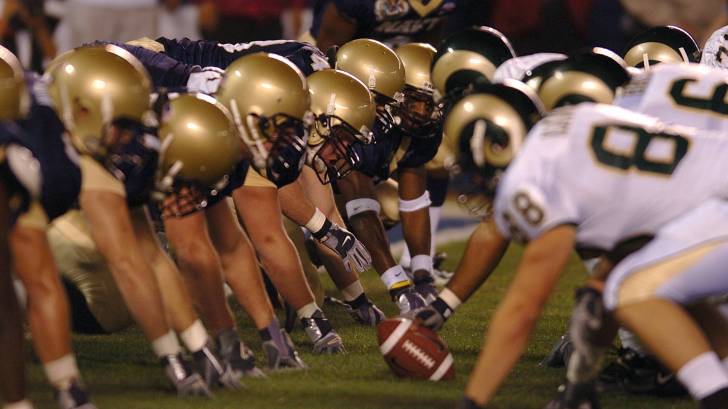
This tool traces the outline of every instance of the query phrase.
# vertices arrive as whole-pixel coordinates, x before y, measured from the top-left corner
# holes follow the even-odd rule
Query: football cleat
[[[330,323],[321,310],[317,310],[311,317],[301,319],[304,330],[313,344],[313,354],[332,354],[346,352],[341,338],[332,327]]]
[[[600,409],[601,407],[598,399],[596,387],[593,383],[572,383],[567,381],[566,384],[559,386],[558,391],[558,396],[547,404],[544,409]]]
[[[349,302],[344,302],[345,307],[354,320],[361,325],[370,326],[375,326],[380,322],[385,319],[385,314],[362,293],[363,300],[356,300]]]
[[[287,332],[281,329],[281,334],[285,344],[281,346],[272,340],[262,342],[262,348],[267,359],[268,370],[274,371],[288,369],[294,370],[297,369],[305,369],[308,367],[300,358]]]
[[[210,390],[202,377],[192,369],[189,363],[184,360],[180,353],[175,355],[167,355],[161,359],[166,374],[176,389],[178,396],[199,396],[212,397]]]
[[[222,360],[226,367],[239,378],[244,377],[248,377],[259,378],[266,376],[255,364],[255,357],[252,351],[246,346],[242,342],[234,330],[228,330],[218,335],[217,340],[219,347],[219,353]]]
[[[613,386],[622,387],[626,392],[642,394],[653,394],[659,396],[684,396],[687,392],[677,378],[652,357],[645,356],[630,348],[619,348],[617,359],[603,369],[599,376],[599,381],[606,388]]]
[[[566,334],[562,335],[552,348],[551,352],[543,359],[540,365],[555,368],[563,367],[567,365],[569,358],[574,350],[574,347],[568,332]]]
[[[392,295],[393,300],[399,309],[401,316],[413,310],[424,307],[426,303],[422,296],[411,286],[403,288]]]
[[[221,359],[214,351],[214,346],[210,340],[208,344],[200,350],[192,354],[193,361],[198,371],[204,379],[206,384],[210,388],[219,384],[230,389],[238,389],[242,386],[240,382],[240,377],[235,374]]]
[[[95,405],[89,401],[88,395],[85,389],[78,380],[74,379],[67,388],[59,389],[55,389],[55,395],[60,409],[96,409]]]

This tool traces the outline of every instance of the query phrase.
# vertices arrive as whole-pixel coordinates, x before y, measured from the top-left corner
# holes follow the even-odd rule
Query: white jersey
[[[728,132],[728,71],[703,65],[679,63],[681,64],[660,64],[633,77],[629,84],[622,88],[615,99],[614,105],[659,118],[665,122],[704,129]]]
[[[506,61],[497,68],[493,77],[493,83],[502,83],[507,79],[511,79],[520,81],[535,68],[548,62],[566,59],[567,55],[556,53],[537,53],[530,55],[512,58]]]
[[[656,119],[609,105],[584,103],[555,111],[532,129],[521,150],[507,170],[499,186],[494,204],[496,222],[502,234],[519,241],[531,240],[559,225],[572,224],[576,226],[577,249],[590,249],[608,252],[630,239],[654,234],[659,227],[709,198],[728,196],[728,140],[715,133],[686,127],[668,126]]]

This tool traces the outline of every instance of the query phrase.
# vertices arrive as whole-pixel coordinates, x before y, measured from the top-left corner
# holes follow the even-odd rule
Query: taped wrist
[[[328,221],[326,217],[317,207],[315,213],[305,225],[306,229],[308,229],[312,234],[312,235],[318,239],[324,235],[325,235],[329,228],[325,228]],[[328,227],[330,228],[331,223],[329,221]]]
[[[374,211],[378,216],[381,210],[381,205],[377,200],[369,198],[361,198],[359,199],[355,199],[347,202],[345,206],[346,208],[347,217],[351,218],[356,215],[369,211]]]
[[[431,204],[430,196],[428,191],[426,191],[419,197],[411,200],[407,200],[399,199],[399,208],[400,212],[412,212],[426,208],[430,206]]]
[[[462,302],[458,296],[448,288],[444,288],[440,293],[437,300],[441,300],[453,311],[460,306]]]
[[[394,290],[413,285],[404,270],[401,266],[397,265],[388,269],[381,275],[381,279],[385,285],[388,290]]]
[[[427,273],[432,273],[433,267],[433,261],[431,255],[416,255],[411,258],[410,264],[410,268],[412,272],[423,270],[429,272]]]

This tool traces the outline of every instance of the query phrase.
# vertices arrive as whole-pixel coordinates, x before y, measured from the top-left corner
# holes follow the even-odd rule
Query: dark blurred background
[[[17,54],[26,67],[40,71],[57,53],[96,39],[126,41],[145,36],[153,38],[158,36],[202,38],[227,42],[245,42],[254,40],[295,39],[310,26],[313,0],[0,0],[0,42]],[[453,15],[446,30],[452,31],[468,25],[488,25],[501,30],[512,42],[519,55],[545,51],[566,52],[588,46],[607,47],[619,53],[634,34],[649,26],[675,24],[689,31],[701,46],[714,30],[728,24],[726,0],[465,0],[464,13]]]

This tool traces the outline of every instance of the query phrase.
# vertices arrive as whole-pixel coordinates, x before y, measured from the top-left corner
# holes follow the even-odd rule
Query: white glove
[[[359,273],[364,271],[370,266],[372,261],[371,256],[363,244],[358,240],[354,234],[334,223],[327,223],[329,228],[324,227],[323,232],[319,232],[317,239],[323,244],[338,254],[342,259],[346,268],[349,272],[353,271]]]
[[[187,84],[188,93],[198,92],[206,94],[212,94],[216,92],[220,84],[224,71],[216,67],[204,67],[201,72],[197,72],[190,74]]]

